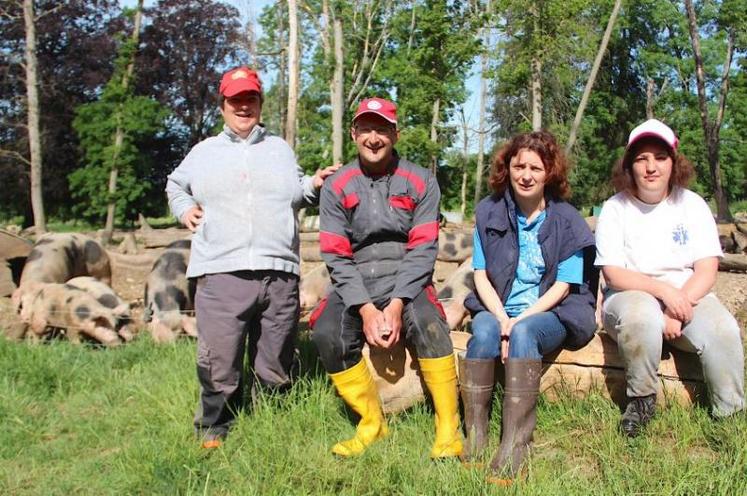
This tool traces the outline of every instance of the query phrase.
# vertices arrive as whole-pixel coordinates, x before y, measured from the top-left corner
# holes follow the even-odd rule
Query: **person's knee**
[[[541,354],[539,350],[539,346],[535,330],[524,321],[518,321],[511,329],[509,345],[509,356],[513,358],[541,358]]]
[[[342,343],[339,337],[340,333],[340,323],[321,317],[317,321],[311,334],[311,339],[320,354],[326,354],[341,355],[342,351],[341,347]]]
[[[479,318],[472,321],[472,339],[479,343],[492,342],[500,340],[501,331],[495,319],[491,320],[487,318]]]
[[[743,346],[739,326],[735,319],[730,314],[727,318],[720,318],[715,321],[712,329],[705,336],[707,337],[702,346],[701,352],[708,350],[712,352],[715,351],[717,356],[724,356],[741,351]]]
[[[499,352],[500,334],[500,329],[497,321],[489,316],[478,314],[472,323],[472,336],[469,340],[467,354],[468,358],[496,358]]]

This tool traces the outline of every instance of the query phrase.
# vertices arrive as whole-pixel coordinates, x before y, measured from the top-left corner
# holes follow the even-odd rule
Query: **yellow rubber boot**
[[[348,369],[338,373],[329,374],[340,395],[349,406],[361,417],[356,430],[356,435],[351,439],[337,443],[332,448],[333,453],[344,457],[359,455],[374,441],[387,435],[388,431],[375,384],[364,359],[361,359],[359,363]]]
[[[431,458],[442,458],[459,456],[462,452],[462,439],[458,409],[457,377],[454,356],[450,354],[444,357],[427,359],[420,357],[419,362],[423,378],[431,394],[435,410],[436,437],[430,454]]]

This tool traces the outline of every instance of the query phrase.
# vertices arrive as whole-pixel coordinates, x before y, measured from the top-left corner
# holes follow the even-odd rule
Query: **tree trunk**
[[[287,112],[287,100],[288,88],[287,84],[288,60],[288,51],[283,48],[283,44],[287,31],[286,27],[287,16],[284,15],[284,10],[282,7],[286,4],[280,3],[278,17],[280,52],[279,58],[278,79],[279,93],[277,98],[278,104],[279,121],[281,129],[280,130],[281,135],[286,136]]]
[[[298,19],[297,4],[296,0],[288,0],[288,13],[289,31],[288,54],[289,75],[288,78],[288,99],[285,132],[285,139],[291,147],[295,149],[296,139],[297,117],[297,111],[299,88],[299,76],[300,72],[299,55],[298,26]]]
[[[538,131],[542,129],[542,90],[541,77],[542,63],[537,57],[533,57],[531,64],[532,69],[531,76],[532,111],[532,131]]]
[[[646,113],[647,119],[654,119],[654,97],[655,83],[653,79],[649,78],[647,80],[647,87],[646,96],[647,94],[646,103]]]
[[[466,216],[467,188],[468,175],[469,153],[468,127],[463,108],[462,108],[460,113],[462,122],[463,140],[463,155],[462,178],[460,196],[460,210],[463,220]],[[482,139],[482,134],[479,135]]]
[[[333,159],[333,163],[340,163],[343,159],[343,129],[344,107],[344,71],[343,36],[342,21],[339,17],[335,17],[333,23],[334,51],[334,58],[335,62],[333,78],[331,84],[332,127]]]
[[[431,142],[435,145],[438,141],[438,129],[440,114],[440,98],[437,98],[433,104],[432,118],[430,134],[430,138]],[[430,169],[435,178],[437,171],[437,163],[438,157],[436,152],[434,151],[431,156],[431,160]]]
[[[478,141],[478,149],[473,207],[475,209],[482,196],[482,185],[484,164],[485,132],[485,119],[487,103],[488,51],[490,44],[489,28],[483,28],[483,37],[485,45],[481,54],[481,70],[480,91]],[[488,0],[486,6],[486,11],[489,15],[491,11],[491,2]]]
[[[102,236],[102,242],[107,245],[112,239],[114,227],[116,200],[114,197],[117,187],[118,171],[119,167],[118,162],[124,138],[124,130],[121,124],[123,108],[119,107],[117,118],[118,123],[115,133],[113,156],[108,187],[109,201],[107,208],[107,214],[104,232]],[[135,47],[128,65],[122,78],[122,86],[126,93],[131,79],[134,72],[135,52],[137,49],[142,18],[143,0],[138,0],[134,21],[133,31],[131,37],[132,42]]]
[[[575,142],[582,118],[584,113],[604,55],[621,6],[622,0],[616,0],[605,31],[603,36],[589,76],[571,128],[565,151],[568,156]]]
[[[24,0],[23,5],[26,47],[25,48],[27,101],[28,105],[27,114],[30,160],[30,197],[34,220],[34,225],[37,235],[46,232],[46,221],[43,200],[43,191],[42,187],[43,171],[40,131],[40,116],[38,86],[38,74],[36,50],[36,37],[34,19],[34,9],[33,0]]]
[[[719,160],[720,138],[720,132],[728,89],[728,77],[733,55],[733,34],[729,32],[727,54],[722,77],[721,91],[716,119],[712,122],[709,121],[705,83],[704,66],[698,31],[697,19],[692,0],[685,0],[685,5],[688,17],[689,30],[693,49],[696,72],[696,79],[700,114],[706,145],[710,172],[717,208],[717,221],[731,221],[732,217],[729,210],[728,200],[722,186]]]

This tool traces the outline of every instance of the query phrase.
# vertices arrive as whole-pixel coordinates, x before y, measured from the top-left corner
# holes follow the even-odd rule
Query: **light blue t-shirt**
[[[510,317],[518,315],[538,300],[539,296],[539,287],[541,278],[545,271],[545,266],[540,245],[537,239],[540,227],[546,217],[546,211],[541,212],[529,225],[525,216],[517,209],[517,220],[519,236],[519,261],[512,287],[504,307]],[[573,284],[581,284],[583,277],[583,255],[581,249],[558,264],[557,281]],[[477,228],[475,228],[473,239],[473,269],[478,270],[486,270],[486,265],[485,257]]]

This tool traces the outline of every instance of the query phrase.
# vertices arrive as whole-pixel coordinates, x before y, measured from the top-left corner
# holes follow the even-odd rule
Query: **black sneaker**
[[[621,419],[620,428],[623,433],[630,437],[636,437],[644,426],[649,422],[655,413],[656,399],[656,393],[648,396],[638,397],[631,398]]]

